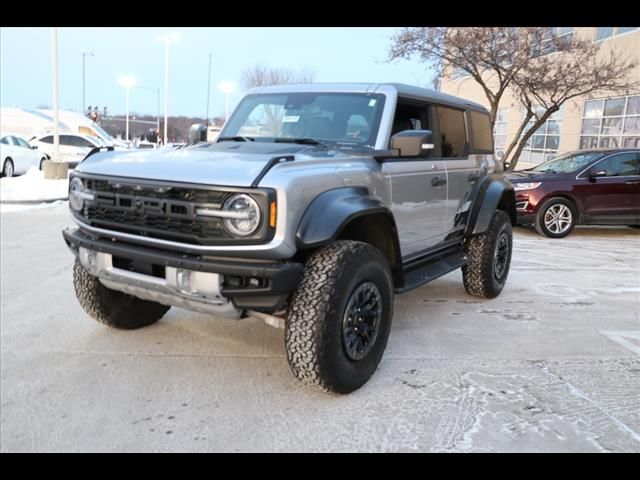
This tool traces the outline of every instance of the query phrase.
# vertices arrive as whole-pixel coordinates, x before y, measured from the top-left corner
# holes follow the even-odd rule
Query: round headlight
[[[224,217],[223,223],[226,229],[234,235],[242,237],[250,235],[256,231],[260,225],[261,215],[260,208],[255,200],[251,196],[244,194],[237,194],[230,197],[223,205]]]
[[[72,209],[78,211],[82,209],[83,205],[83,199],[81,195],[84,189],[84,185],[81,179],[75,176],[70,182],[69,187],[69,204]]]

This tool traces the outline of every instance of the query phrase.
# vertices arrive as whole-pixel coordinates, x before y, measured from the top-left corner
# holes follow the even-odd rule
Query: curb
[[[63,197],[51,199],[29,200],[22,200],[8,201],[0,200],[0,204],[5,205],[27,205],[47,203],[52,203],[58,201],[64,201],[68,200],[68,195],[67,197]]]

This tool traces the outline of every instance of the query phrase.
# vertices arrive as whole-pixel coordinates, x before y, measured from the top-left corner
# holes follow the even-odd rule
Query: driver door
[[[384,162],[382,172],[388,182],[391,198],[391,209],[396,221],[402,256],[404,258],[418,255],[441,242],[445,235],[446,202],[447,198],[447,180],[446,161],[441,158],[427,159],[398,157]],[[404,102],[399,98],[391,135],[406,130],[430,130],[430,105]]]

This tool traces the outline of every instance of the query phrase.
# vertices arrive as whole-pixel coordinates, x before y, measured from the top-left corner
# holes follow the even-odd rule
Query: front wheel
[[[486,232],[471,238],[465,243],[465,252],[468,257],[468,263],[462,268],[464,288],[471,295],[486,298],[494,298],[500,294],[505,285],[509,271],[512,251],[512,230],[510,218],[506,212],[497,209]]]
[[[544,202],[538,210],[535,220],[535,229],[540,234],[552,238],[562,238],[568,235],[575,226],[577,217],[575,206],[572,202],[564,198],[558,197],[554,197]]]
[[[91,275],[76,258],[73,270],[73,279],[75,291],[79,302],[85,311],[96,320],[111,327],[121,329],[136,329],[150,325],[158,321],[171,307],[151,301],[143,300],[133,296],[108,288],[101,283],[98,278]]]
[[[2,170],[2,176],[7,177],[12,177],[14,174],[14,165],[12,159],[8,158],[4,160],[4,162]]]
[[[286,319],[285,342],[288,361],[294,375],[304,383],[317,386],[326,391],[337,393],[350,393],[363,385],[375,371],[382,357],[390,331],[393,309],[393,283],[387,260],[378,249],[366,243],[353,241],[338,241],[313,253],[307,261],[300,285],[293,295]]]

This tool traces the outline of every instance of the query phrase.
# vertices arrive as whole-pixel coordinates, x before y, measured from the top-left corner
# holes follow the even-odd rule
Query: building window
[[[605,40],[603,39],[609,38],[613,36],[619,35],[640,29],[640,27],[598,27],[596,34],[596,41]]]
[[[559,111],[552,114],[546,122],[534,132],[525,145],[520,157],[520,161],[537,164],[541,163],[551,158],[556,155],[559,149],[560,139],[560,131],[563,111],[561,107]],[[522,135],[532,127],[537,120],[534,116],[527,124]],[[544,108],[536,108],[536,115],[541,116],[544,112]]]
[[[509,108],[499,108],[496,117],[493,130],[494,140],[494,147],[497,158],[502,159],[506,148],[508,114]]]
[[[572,41],[574,28],[572,27],[546,27],[537,29],[531,45],[531,55],[534,57],[545,55],[560,50],[563,46],[567,45]]]
[[[601,148],[636,148],[640,147],[640,95],[631,96],[615,97],[605,99],[585,101],[580,141],[580,149]]]

